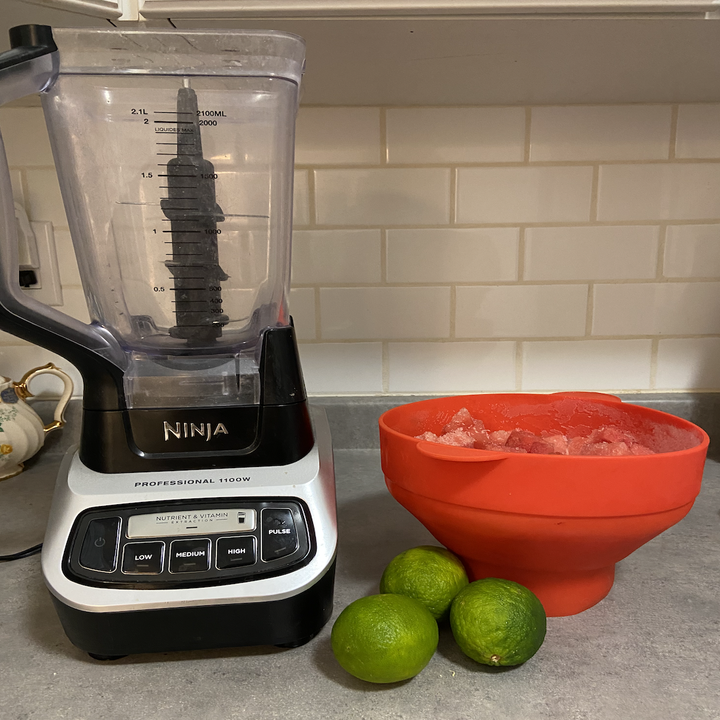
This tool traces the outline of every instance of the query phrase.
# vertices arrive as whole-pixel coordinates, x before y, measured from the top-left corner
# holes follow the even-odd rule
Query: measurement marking
[[[154,114],[164,114],[181,115],[183,114],[187,115],[191,115],[195,114],[191,111],[153,111]]]
[[[171,120],[154,120],[153,123],[156,124],[186,124],[190,125],[194,124],[194,121]]]
[[[197,178],[196,174],[189,175],[171,174],[158,174],[157,177],[172,177],[176,178],[183,177],[193,178]],[[167,164],[162,164],[163,166]]]
[[[192,152],[184,153],[185,152],[167,153],[161,152],[157,152],[156,155],[161,156],[184,157],[189,157],[196,154],[197,153]]]
[[[192,145],[196,144],[193,142],[183,143],[178,140],[177,142],[157,142],[154,144],[159,145],[176,145],[181,146]]]
[[[199,287],[191,288],[180,288],[172,287],[169,289],[174,290],[201,290],[205,291],[207,288],[203,286]]]
[[[168,253],[170,254],[166,254],[166,256],[171,257],[182,257],[197,256],[201,256],[205,254],[206,253],[181,253]]]
[[[195,234],[199,234],[202,232],[199,230],[182,230],[181,232],[185,234],[189,234],[191,233]],[[171,230],[167,230],[165,231],[160,231],[163,233],[168,233],[179,232],[177,231]],[[198,243],[192,243],[195,244],[200,244]]]
[[[186,245],[184,244],[193,245],[199,245],[203,244],[202,242],[192,241],[167,241],[163,243],[165,244],[176,245]]]
[[[171,303],[198,303],[198,302],[202,303],[207,304],[207,302],[203,300],[172,300]]]
[[[161,189],[169,189],[173,188],[182,189],[197,189],[198,186],[157,186]]]

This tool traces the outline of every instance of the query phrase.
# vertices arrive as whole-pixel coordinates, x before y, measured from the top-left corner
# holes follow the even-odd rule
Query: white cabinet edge
[[[720,9],[719,0],[25,0],[31,3],[82,14],[124,20],[135,20],[182,17],[205,18],[241,17],[250,18],[381,18],[503,16],[620,16],[625,15],[714,17]]]

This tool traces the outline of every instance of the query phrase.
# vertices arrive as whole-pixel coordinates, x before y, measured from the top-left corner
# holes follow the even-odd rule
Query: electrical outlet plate
[[[62,289],[59,270],[52,222],[30,222],[36,238],[39,267],[35,271],[38,278],[38,283],[32,287],[22,288],[25,293],[42,303],[53,306],[63,306]]]

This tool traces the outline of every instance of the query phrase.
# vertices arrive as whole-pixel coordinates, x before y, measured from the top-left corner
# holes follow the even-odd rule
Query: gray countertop
[[[720,501],[719,464],[708,460],[702,492],[688,517],[619,564],[615,586],[603,602],[577,616],[549,619],[546,641],[536,656],[524,665],[510,670],[485,668],[466,658],[455,645],[448,627],[442,627],[438,651],[424,671],[411,681],[387,686],[367,684],[346,674],[335,661],[330,648],[331,621],[311,643],[292,651],[268,647],[134,656],[101,664],[72,646],[63,633],[42,580],[39,555],[0,565],[0,719],[5,720],[126,720],[133,717],[154,720],[229,720],[234,718],[459,719],[464,718],[586,720],[622,718],[644,720],[720,718],[720,551],[718,535]],[[434,542],[425,529],[390,496],[384,486],[378,450],[336,449],[336,473],[340,537],[334,618],[352,600],[374,592],[386,563],[403,549]],[[16,551],[41,541],[61,452],[50,447],[19,476],[0,483],[0,555]]]

